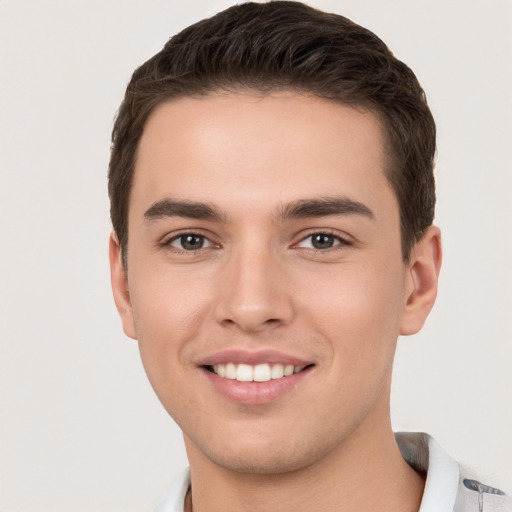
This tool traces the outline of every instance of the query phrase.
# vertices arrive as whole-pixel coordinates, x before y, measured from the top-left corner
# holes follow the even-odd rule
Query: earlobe
[[[436,300],[439,274],[442,260],[441,233],[438,227],[432,225],[426,232],[423,237],[412,249],[407,269],[406,284],[406,296],[400,328],[400,335],[409,335],[417,333],[423,326]]]
[[[111,282],[114,299],[118,311],[122,321],[123,329],[126,335],[131,338],[136,339],[136,334],[130,297],[126,272],[122,264],[121,251],[118,239],[116,233],[112,232],[110,236],[109,245],[109,254],[111,274]]]

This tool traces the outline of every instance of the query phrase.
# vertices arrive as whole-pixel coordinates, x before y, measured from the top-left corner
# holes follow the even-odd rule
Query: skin
[[[373,113],[312,97],[283,92],[266,96],[244,93],[177,99],[159,106],[149,118],[140,143],[129,211],[128,271],[123,270],[116,235],[111,236],[110,251],[114,295],[126,335],[138,341],[145,370],[162,404],[183,430],[192,476],[192,500],[195,512],[229,510],[369,510],[417,511],[424,482],[402,459],[391,431],[389,400],[392,365],[398,334],[415,334],[422,326],[435,300],[441,257],[439,229],[432,226],[414,248],[406,265],[401,254],[398,203],[384,173],[387,160],[381,128]],[[214,353],[232,348],[253,351],[275,349],[314,364],[296,386],[272,401],[254,405],[229,400],[212,386],[198,362]],[[298,201],[337,197],[364,205],[372,214],[283,216],[283,208]],[[167,200],[205,203],[219,211],[219,218],[197,219],[166,214],[151,218],[144,214],[156,203]],[[205,245],[197,250],[185,250],[179,237],[184,233],[198,234]],[[311,235],[326,233],[333,244],[331,248],[314,248]]]

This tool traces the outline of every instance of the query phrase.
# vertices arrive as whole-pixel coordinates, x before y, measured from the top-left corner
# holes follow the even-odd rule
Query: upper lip
[[[270,364],[279,364],[298,366],[304,366],[312,364],[314,362],[279,351],[273,350],[264,350],[252,351],[237,349],[228,349],[212,354],[201,359],[197,362],[198,366],[212,366],[220,364],[225,364],[229,363],[254,365],[267,363]]]

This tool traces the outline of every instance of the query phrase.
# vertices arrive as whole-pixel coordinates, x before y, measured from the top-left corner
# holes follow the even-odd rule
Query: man
[[[433,173],[435,124],[413,71],[396,59],[375,35],[343,17],[320,12],[293,1],[238,5],[184,30],[134,73],[114,127],[109,179],[113,232],[110,245],[113,292],[126,334],[138,341],[145,370],[162,404],[182,429],[190,468],[157,509],[201,512],[279,510],[364,511],[505,510],[510,503],[503,493],[470,477],[425,434],[392,434],[388,401],[397,336],[418,333],[434,304],[441,261],[440,230],[433,225],[435,198]]]

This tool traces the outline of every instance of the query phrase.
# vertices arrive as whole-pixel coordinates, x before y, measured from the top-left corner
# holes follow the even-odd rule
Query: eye
[[[186,251],[193,251],[202,249],[211,246],[212,244],[206,237],[198,234],[192,233],[184,233],[169,240],[167,244],[178,249]]]
[[[314,233],[304,238],[298,245],[298,247],[306,248],[310,248],[318,250],[325,250],[343,244],[347,245],[348,243],[340,237],[332,234],[326,233]]]

